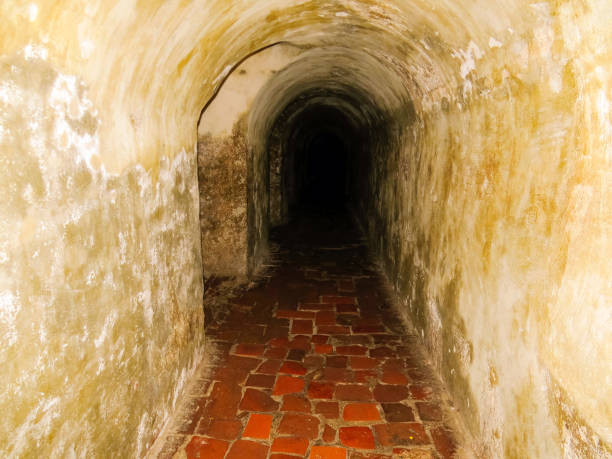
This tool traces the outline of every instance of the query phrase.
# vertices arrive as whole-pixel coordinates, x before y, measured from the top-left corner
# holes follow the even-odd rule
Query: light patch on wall
[[[117,311],[112,311],[107,317],[104,324],[101,332],[99,336],[94,341],[96,348],[101,347],[107,337],[114,326],[116,322],[118,316]]]
[[[34,22],[37,19],[38,15],[39,9],[37,4],[31,3],[28,7],[28,18],[30,22]]]
[[[562,69],[559,65],[555,68],[552,68],[550,72],[549,82],[549,86],[552,92],[556,94],[560,93],[563,87],[563,82],[561,73]]]
[[[145,412],[142,416],[138,427],[137,446],[137,450],[136,457],[143,457],[143,449],[145,445],[143,445],[146,435],[148,435],[149,421],[149,415]]]
[[[28,440],[32,438],[41,438],[48,434],[51,429],[52,421],[58,417],[58,408],[60,404],[60,397],[54,397],[49,399],[44,399],[39,400],[38,404],[30,413],[19,429],[14,433],[15,437],[15,452],[19,457],[26,447]]]
[[[464,50],[453,51],[452,56],[460,60],[461,60],[460,73],[461,77],[465,79],[469,73],[476,69],[476,63],[475,61],[480,59],[484,56],[484,52],[471,40],[467,48]]]
[[[216,84],[218,81],[223,80],[228,76],[232,69],[232,65],[227,65],[223,70],[213,81],[213,84]]]
[[[11,292],[0,292],[0,332],[6,339],[9,346],[13,346],[17,341],[16,319],[20,309],[19,302],[16,296]]]
[[[492,48],[498,48],[502,46],[502,43],[494,38],[490,36],[489,41],[489,47]]]
[[[80,45],[81,55],[84,59],[88,59],[92,54],[95,47],[94,44],[92,40],[83,40]]]
[[[48,56],[48,51],[46,47],[40,45],[34,44],[28,44],[23,51],[24,57],[28,60],[39,59],[43,60],[47,60]]]
[[[13,104],[16,103],[15,97],[18,97],[18,91],[16,85],[9,81],[3,81],[0,85],[0,101],[4,104],[9,104],[9,102]]]
[[[95,132],[99,121],[95,120],[96,112],[93,108],[93,104],[88,98],[83,87],[74,76],[60,74],[56,79],[51,90],[49,98],[49,105],[57,112],[53,134],[58,145],[66,149],[73,149],[78,155],[76,159],[80,162],[85,162],[90,169],[94,169],[91,159],[99,154],[99,140]],[[83,125],[81,129],[74,129],[75,121]],[[93,118],[83,119],[87,114],[92,114]]]
[[[78,39],[81,57],[84,59],[89,59],[91,56],[95,48],[95,44],[92,38],[92,30],[93,24],[89,21],[85,20],[79,24],[77,31],[78,35]]]
[[[144,315],[145,320],[148,326],[151,326],[153,321],[153,316],[154,312],[152,308],[152,304],[151,293],[149,289],[141,291],[137,295],[137,300],[138,304],[142,307]]]
[[[601,125],[603,127],[610,124],[610,102],[607,97],[606,93],[603,89],[598,92],[597,99],[597,110]],[[603,133],[602,138],[606,136]]]

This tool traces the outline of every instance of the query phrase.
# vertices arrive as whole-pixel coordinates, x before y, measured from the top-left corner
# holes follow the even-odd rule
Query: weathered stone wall
[[[21,54],[0,58],[0,193],[4,198],[0,204],[0,359],[3,370],[0,375],[0,454],[4,457],[105,457],[144,454],[167,417],[186,378],[199,359],[203,341],[202,288],[198,237],[196,167],[193,149],[159,161],[155,177],[138,164],[114,175],[94,167],[99,150],[100,119],[82,81],[74,75],[62,73],[41,57]]]
[[[418,117],[397,121],[402,133],[391,140],[388,149],[400,151],[399,155],[375,153],[365,167],[370,170],[368,189],[374,191],[362,214],[378,252],[395,287],[406,316],[420,332],[473,432],[482,438],[486,457],[609,457],[612,453],[610,362],[612,357],[610,255],[612,176],[610,172],[610,78],[602,69],[610,64],[609,50],[603,51],[601,38],[589,33],[610,10],[602,4],[563,3],[531,5],[523,26],[471,41],[454,51],[444,63],[460,77],[456,87],[446,85],[412,90]],[[434,39],[426,47],[439,50],[440,44]]]

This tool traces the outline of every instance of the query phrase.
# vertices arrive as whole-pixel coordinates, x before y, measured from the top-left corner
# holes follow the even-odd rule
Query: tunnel
[[[188,456],[186,446],[210,437],[173,429],[183,406],[202,410],[192,392],[223,354],[233,363],[261,357],[235,337],[262,329],[315,337],[325,315],[300,307],[331,304],[343,321],[326,330],[373,330],[368,342],[380,344],[378,326],[402,340],[390,354],[420,348],[462,435],[461,448],[447,456],[439,446],[437,418],[425,427],[426,445],[408,445],[394,453],[389,439],[419,434],[412,422],[424,421],[423,400],[403,402],[417,418],[400,422],[394,434],[371,427],[382,457],[595,458],[612,457],[612,238],[612,113],[612,10],[607,0],[355,0],[5,1],[0,7],[0,258],[0,452],[5,457],[156,457],[170,443]],[[279,317],[291,309],[262,288],[299,290],[310,281],[326,286],[333,280],[335,290],[293,303],[297,316]],[[347,447],[352,457],[368,457],[343,436],[344,426],[321,420],[338,432],[337,447],[310,442],[307,450]],[[344,346],[360,346],[358,338],[312,343],[311,352]],[[317,270],[307,268],[318,260],[309,234],[328,233]],[[241,320],[220,342],[218,325],[223,316]],[[263,306],[271,310],[265,326],[245,314]],[[368,303],[390,321],[382,324],[365,321]],[[375,284],[380,297],[361,296],[360,283]],[[306,264],[284,276],[287,256]],[[359,271],[346,278],[336,274],[343,263]],[[364,316],[363,324],[350,322],[351,307]],[[367,358],[394,359],[371,347]],[[256,448],[273,448],[273,440],[258,440]],[[278,242],[284,233],[293,246]]]
[[[296,135],[290,136],[295,138],[294,151],[286,154],[297,157],[293,174],[296,186],[296,206],[306,209],[325,211],[341,210],[347,198],[345,190],[346,186],[348,163],[348,154],[346,142],[344,138],[351,135],[350,131],[343,131],[335,133],[327,127],[328,121],[323,119],[323,113],[317,111],[311,115],[315,120],[310,123],[322,123],[308,126],[309,131],[300,136]],[[331,114],[339,117],[343,114]]]

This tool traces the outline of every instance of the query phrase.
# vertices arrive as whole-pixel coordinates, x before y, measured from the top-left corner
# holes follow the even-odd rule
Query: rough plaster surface
[[[156,179],[137,164],[116,175],[91,168],[91,158],[99,153],[97,112],[79,78],[62,73],[40,58],[20,56],[0,59],[0,127],[0,194],[5,197],[0,205],[0,366],[4,369],[0,375],[0,454],[4,457],[119,457],[144,455],[171,410],[181,388],[200,357],[203,317],[201,305],[200,251],[198,242],[197,197],[194,155],[183,152],[170,159],[161,160]]]
[[[248,149],[240,123],[236,124],[233,135],[226,138],[214,138],[210,135],[202,136],[198,138],[198,170],[200,205],[200,217],[202,256],[202,264],[205,276],[234,276],[245,279],[247,272],[247,168]]]
[[[201,110],[233,67],[250,53],[281,40],[345,56],[350,72],[338,64],[332,73],[325,58],[295,86],[280,90],[272,111],[248,115],[263,136],[289,102],[315,86],[324,87],[320,98],[348,109],[364,102],[355,116],[371,141],[372,155],[364,158],[357,170],[373,172],[361,180],[363,221],[404,306],[403,311],[419,330],[485,455],[496,457],[607,457],[612,443],[612,340],[611,187],[612,8],[607,0],[493,1],[372,0],[164,1],[7,1],[0,2],[0,146],[1,178],[0,312],[2,373],[0,451],[6,455],[139,456],[159,430],[201,348],[201,274],[196,176],[196,127]],[[265,201],[267,181],[252,181],[253,205]],[[251,167],[263,178],[268,167],[263,155]],[[251,214],[261,229],[266,227],[265,214]]]

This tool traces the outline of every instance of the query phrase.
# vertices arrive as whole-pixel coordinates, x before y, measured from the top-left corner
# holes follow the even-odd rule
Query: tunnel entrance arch
[[[241,279],[247,279],[266,256],[268,206],[252,206],[269,187],[267,170],[263,173],[262,164],[267,164],[267,157],[259,150],[254,149],[248,138],[248,113],[258,91],[276,72],[297,58],[303,50],[299,47],[283,41],[262,48],[248,55],[228,72],[213,96],[203,109],[197,126],[198,138],[197,149],[201,240],[204,277],[231,277]]]

